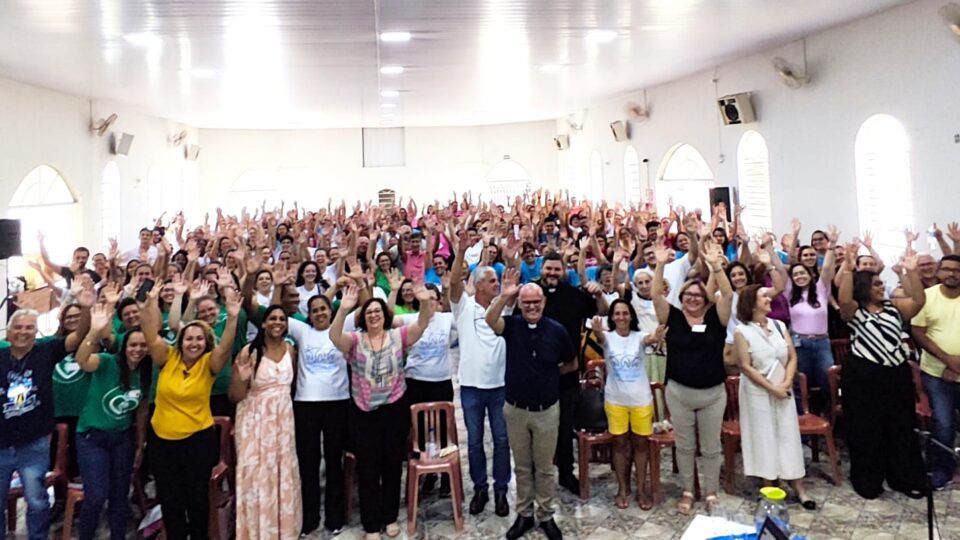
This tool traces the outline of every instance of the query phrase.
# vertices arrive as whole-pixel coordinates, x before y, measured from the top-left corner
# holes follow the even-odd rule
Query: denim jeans
[[[955,419],[954,412],[960,408],[960,385],[940,378],[921,373],[922,383],[928,397],[932,412],[933,427],[932,425],[933,436],[937,441],[951,448],[955,447]],[[947,480],[952,477],[955,466],[955,460],[946,451],[930,443],[928,450],[928,461],[931,472]]]
[[[807,376],[808,388],[820,387],[820,408],[813,412],[829,411],[831,402],[829,385],[827,377],[827,371],[834,363],[830,339],[825,338],[816,340],[800,339],[795,341],[798,363],[797,370]],[[800,413],[800,399],[799,382],[795,382],[794,391],[798,408]]]
[[[488,415],[493,442],[493,469],[494,489],[495,493],[506,493],[511,474],[510,469],[510,451],[506,424],[503,414],[505,399],[505,387],[484,389],[465,386],[460,389],[461,404],[468,436],[468,455],[470,476],[476,491],[487,491],[488,485],[486,458],[484,447],[484,417]]]
[[[0,540],[5,540],[7,528],[6,519],[16,520],[16,516],[6,516],[7,500],[13,471],[17,471],[24,489],[25,497],[28,507],[26,517],[29,536],[29,540],[45,540],[49,537],[50,519],[50,511],[47,491],[44,485],[44,479],[49,467],[49,458],[50,436],[43,436],[30,443],[20,446],[0,449],[0,504]]]
[[[120,432],[104,431],[93,429],[77,434],[77,454],[84,487],[84,501],[80,509],[79,540],[92,540],[95,536],[104,505],[109,499],[108,518],[111,540],[124,540],[126,533],[127,521],[130,515],[128,498],[134,455],[133,428]]]

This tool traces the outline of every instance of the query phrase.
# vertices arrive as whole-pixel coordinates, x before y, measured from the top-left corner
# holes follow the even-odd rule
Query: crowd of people
[[[953,448],[960,368],[960,225],[936,232],[941,256],[914,251],[915,235],[906,231],[906,249],[891,270],[897,281],[885,287],[882,262],[869,235],[844,242],[835,226],[815,231],[804,245],[799,220],[779,240],[769,232],[750,238],[740,220],[743,208],[671,209],[668,215],[540,190],[503,206],[455,194],[447,203],[332,206],[318,210],[261,208],[189,224],[182,214],[140,231],[138,245],[123,252],[114,240],[103,254],[77,247],[68,265],[55,263],[43,248],[35,266],[60,301],[60,326],[52,336],[38,337],[36,310],[14,309],[1,350],[0,501],[5,501],[14,471],[24,487],[30,539],[47,538],[51,516],[44,483],[55,422],[69,425],[70,477],[81,477],[85,494],[79,516],[79,538],[93,539],[106,507],[111,539],[125,539],[128,525],[132,473],[154,479],[168,539],[208,537],[208,479],[220,456],[215,416],[234,419],[237,539],[296,538],[320,528],[337,534],[345,525],[344,452],[355,454],[362,527],[368,540],[398,536],[402,465],[411,450],[411,405],[454,400],[457,379],[467,446],[471,515],[485,513],[493,489],[493,513],[507,517],[510,474],[516,475],[516,520],[504,535],[513,540],[538,526],[550,540],[563,537],[554,519],[558,486],[580,493],[573,462],[578,403],[590,343],[602,351],[605,420],[612,442],[617,509],[630,507],[632,466],[636,466],[636,502],[646,512],[655,506],[646,478],[654,422],[674,431],[681,492],[676,511],[692,513],[698,470],[707,512],[718,508],[722,424],[728,399],[724,381],[738,374],[744,475],[772,484],[788,481],[803,509],[817,508],[804,488],[804,451],[798,425],[799,373],[819,390],[815,411],[828,416],[832,401],[826,373],[834,363],[830,339],[850,339],[850,354],[842,364],[842,404],[852,486],[863,498],[876,498],[887,487],[916,498],[927,491],[914,409],[915,388],[909,363],[919,359],[935,439]],[[941,489],[953,479],[953,458],[931,447],[932,489]],[[487,424],[492,438],[492,470],[488,471],[484,440]],[[650,383],[665,384],[665,399],[658,402]],[[436,490],[437,479],[428,475],[421,489]],[[449,494],[449,478],[443,477],[438,492]],[[459,347],[459,363],[452,362],[451,347]],[[444,425],[438,443],[449,442]]]

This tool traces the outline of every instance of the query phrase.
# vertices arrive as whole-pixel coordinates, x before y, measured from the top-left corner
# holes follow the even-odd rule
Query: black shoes
[[[570,473],[560,475],[559,484],[575,495],[579,496],[580,490],[579,480],[576,476]]]
[[[562,540],[562,533],[561,531],[553,519],[549,519],[549,520],[541,522],[539,526],[549,540]]]
[[[507,499],[506,493],[495,493],[495,513],[497,516],[504,517],[508,516],[509,512],[509,507]]]
[[[506,533],[506,540],[515,540],[523,536],[527,532],[531,530],[536,526],[536,522],[532,516],[526,517],[518,515],[514,523]],[[556,530],[556,524],[552,525]],[[549,523],[553,523],[551,519]],[[557,531],[559,533],[558,528]]]
[[[487,491],[476,491],[469,505],[469,511],[471,515],[476,515],[484,511],[485,506],[489,500],[489,496]]]

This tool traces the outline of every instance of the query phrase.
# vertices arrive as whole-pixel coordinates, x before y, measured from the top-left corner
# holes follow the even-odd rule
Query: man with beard
[[[560,323],[563,327],[572,343],[579,344],[584,320],[599,314],[605,315],[608,307],[601,286],[594,282],[586,283],[582,289],[569,286],[564,280],[565,272],[561,255],[555,252],[543,256],[542,274],[538,283],[543,290],[546,302],[543,315]],[[559,484],[574,493],[579,494],[579,481],[573,473],[574,457],[573,453],[574,433],[573,419],[579,391],[578,353],[573,362],[562,366],[560,372],[560,396],[559,427],[556,446],[556,461],[559,473]]]
[[[953,449],[956,429],[954,412],[960,405],[960,387],[957,383],[960,376],[960,255],[947,255],[940,260],[938,271],[940,284],[925,288],[926,301],[921,311],[912,320],[912,334],[917,343],[923,350],[921,358],[922,382],[930,401],[932,412],[934,439]],[[942,489],[952,480],[955,464],[953,456],[931,444],[928,453],[932,473],[931,482],[933,489]]]

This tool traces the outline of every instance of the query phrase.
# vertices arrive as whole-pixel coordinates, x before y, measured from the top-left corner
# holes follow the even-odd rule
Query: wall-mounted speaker
[[[739,93],[719,98],[717,102],[720,114],[725,125],[737,125],[751,123],[756,121],[754,110],[751,101],[750,93]]]
[[[113,135],[113,152],[115,155],[128,156],[130,151],[134,137],[134,135],[126,133],[123,133],[118,136],[115,132]]]
[[[726,218],[728,222],[733,221],[733,213],[735,208],[738,203],[736,188],[728,186],[709,189],[709,194],[711,210],[717,205],[721,203],[725,204],[726,214]]]
[[[190,161],[197,161],[199,156],[200,150],[201,149],[199,145],[189,144],[185,147],[185,158]]]
[[[562,135],[558,135],[553,139],[556,149],[561,151],[564,150],[569,149],[570,145],[569,136],[564,134],[560,134]]]
[[[7,259],[13,256],[17,256],[22,255],[21,248],[21,225],[20,220],[14,219],[0,219],[0,259]]]
[[[615,141],[620,142],[626,141],[630,138],[629,125],[622,121],[618,120],[609,124],[612,133]]]

